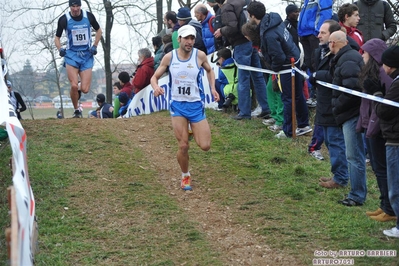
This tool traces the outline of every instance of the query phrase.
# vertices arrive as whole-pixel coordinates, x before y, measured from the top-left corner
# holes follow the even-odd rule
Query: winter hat
[[[390,47],[382,53],[382,62],[387,66],[394,68],[399,68],[399,46],[395,45]]]
[[[125,72],[121,72],[118,76],[118,78],[121,82],[125,83],[128,83],[130,81],[130,77],[128,73],[124,71]]]
[[[180,27],[178,31],[178,37],[182,37],[184,38],[191,35],[195,37],[196,37],[196,31],[194,27],[190,25],[185,25],[181,27]]]
[[[207,0],[207,2],[214,3],[215,3],[215,0]]]
[[[387,48],[387,46],[385,42],[378,38],[374,38],[369,40],[361,46],[361,48],[364,52],[365,51],[371,55],[369,56],[372,56],[374,60],[376,60],[379,65],[382,65],[381,57],[383,53]]]
[[[8,80],[7,81],[7,87],[12,87],[12,83]]]
[[[97,95],[96,100],[97,102],[104,103],[105,101],[105,95],[101,93]]]
[[[119,95],[119,99],[120,103],[125,104],[127,104],[129,100],[129,98],[126,92],[121,92]]]
[[[286,9],[286,15],[288,15],[294,12],[299,11],[299,9],[296,5],[292,4],[291,4],[287,6]]]
[[[69,6],[71,6],[76,5],[81,6],[81,0],[69,0]]]
[[[177,17],[178,20],[188,20],[192,18],[190,10],[188,7],[183,7],[179,9],[176,17]]]

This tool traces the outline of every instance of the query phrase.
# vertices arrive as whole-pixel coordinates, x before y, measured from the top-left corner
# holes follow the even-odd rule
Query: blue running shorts
[[[77,51],[67,50],[65,57],[65,63],[74,67],[82,71],[93,68],[94,63],[94,59],[93,55],[89,50],[81,51]]]
[[[190,122],[194,123],[202,121],[202,120],[206,119],[204,104],[202,101],[190,102],[184,102],[172,101],[170,108],[170,112],[172,117],[184,117]]]

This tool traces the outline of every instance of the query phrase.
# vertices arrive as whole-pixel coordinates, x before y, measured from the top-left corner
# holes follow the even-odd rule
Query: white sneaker
[[[309,126],[308,126],[301,128],[297,128],[296,131],[296,136],[300,136],[308,133],[312,131],[312,128]]]
[[[276,133],[281,131],[282,130],[282,126],[280,126],[275,124],[270,126],[269,125],[268,129],[271,130],[271,131]]]
[[[283,130],[282,130],[277,134],[276,133],[275,138],[282,139],[288,138],[287,137]]]
[[[262,125],[263,124],[267,126],[270,126],[275,124],[276,120],[275,122],[275,119],[271,118],[267,119],[265,119],[262,121]]]
[[[261,105],[260,107],[259,105],[251,112],[251,116],[255,116],[259,115],[262,111]]]
[[[316,158],[318,160],[324,160],[324,158],[320,151],[321,150],[316,150],[310,153],[312,157]]]
[[[391,237],[398,238],[399,238],[399,229],[396,228],[396,227],[392,227],[394,228],[387,230],[383,230],[384,235]]]

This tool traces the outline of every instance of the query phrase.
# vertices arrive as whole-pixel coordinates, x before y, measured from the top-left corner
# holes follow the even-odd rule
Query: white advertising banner
[[[13,155],[14,167],[13,185],[16,193],[16,201],[18,217],[18,249],[18,256],[19,260],[18,265],[22,265],[26,266],[33,265],[33,259],[31,243],[35,213],[35,202],[29,178],[27,163],[26,148],[27,140],[26,133],[16,115],[14,109],[11,104],[8,91],[3,79],[0,82],[0,124],[6,126]]]

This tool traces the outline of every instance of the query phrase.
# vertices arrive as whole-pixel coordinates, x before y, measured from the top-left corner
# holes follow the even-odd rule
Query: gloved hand
[[[309,83],[313,86],[317,85],[316,84],[316,82],[315,75],[316,77],[316,72],[312,73],[311,72],[311,76],[310,74],[308,81],[309,79]]]
[[[364,81],[363,85],[364,91],[367,93],[372,95],[378,91],[382,91],[382,87],[379,81],[375,79],[372,79],[368,78]]]
[[[59,55],[62,57],[64,57],[66,54],[66,49],[65,48],[61,48],[59,51]]]
[[[90,50],[90,52],[94,55],[98,54],[97,53],[97,46],[93,45]]]

